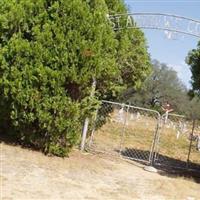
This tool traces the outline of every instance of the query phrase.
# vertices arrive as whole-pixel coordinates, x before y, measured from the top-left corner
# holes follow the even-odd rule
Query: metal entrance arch
[[[150,29],[159,30],[165,31],[167,33],[174,33],[187,35],[199,38],[200,40],[200,20],[198,20],[182,16],[175,15],[171,14],[157,13],[126,13],[128,14],[124,14],[108,15],[107,17],[112,26],[114,30],[119,30],[123,29],[128,28],[128,29],[133,28]]]

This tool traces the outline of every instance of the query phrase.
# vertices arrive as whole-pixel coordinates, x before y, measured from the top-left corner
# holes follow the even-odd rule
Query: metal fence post
[[[130,106],[129,104],[126,110],[126,113],[124,121],[123,128],[121,136],[120,149],[119,153],[120,153],[121,156],[122,146],[124,139],[126,128],[127,118],[129,111]],[[122,105],[123,107],[123,104]]]
[[[86,138],[87,136],[89,122],[89,118],[87,117],[85,120],[83,128],[82,136],[81,145],[81,151],[84,151]],[[97,79],[93,78],[92,87],[90,95],[90,99],[91,98],[94,96],[96,87],[96,80]]]
[[[190,157],[192,145],[192,141],[194,133],[195,125],[195,119],[193,119],[192,133],[191,134],[190,138],[190,142],[188,154],[187,163],[187,168],[189,168]]]
[[[89,118],[86,118],[84,124],[82,135],[81,146],[81,151],[84,151],[86,138],[87,136],[88,127],[89,123]]]
[[[156,128],[153,140],[152,147],[151,149],[149,158],[150,166],[153,166],[154,164],[155,159],[156,155],[157,151],[156,153],[156,149],[159,141],[159,133],[160,133],[159,131],[161,127],[160,126],[161,121],[161,117],[160,113],[156,113],[158,114],[157,125],[156,123]]]
[[[91,146],[93,141],[94,135],[94,133],[96,129],[97,118],[99,109],[97,109],[95,113],[94,122],[91,135],[89,143],[89,148]]]
[[[157,156],[159,156],[158,151],[159,153],[160,143],[160,138],[163,133],[166,123],[165,124],[166,120],[166,113],[162,115],[159,113],[158,124],[158,133],[156,139],[155,150],[154,150],[155,152],[153,160],[153,164],[154,164],[156,159],[157,159]]]

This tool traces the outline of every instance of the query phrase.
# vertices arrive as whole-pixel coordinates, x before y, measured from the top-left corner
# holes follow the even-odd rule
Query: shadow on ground
[[[182,177],[188,178],[192,178],[195,182],[200,183],[200,163],[197,163],[189,162],[188,168],[187,165],[187,161],[184,161],[169,157],[164,155],[158,154],[157,153],[156,160],[154,165],[158,170],[158,172],[160,175],[173,177],[176,178],[177,176]],[[146,159],[148,162],[148,160],[150,153],[149,151],[142,150],[131,148],[125,148],[125,149],[121,151],[121,155],[137,162],[141,162]],[[200,152],[199,155],[200,157]]]
[[[8,134],[4,134],[0,132],[0,143],[3,142],[10,145],[17,146],[15,145],[20,145],[20,143],[16,140],[17,139],[12,137]]]
[[[23,143],[23,142],[18,140],[15,136],[8,134],[4,134],[0,132],[0,143],[4,142],[6,144],[14,146],[19,146],[26,149],[30,149],[34,151],[42,152],[41,149],[38,148],[30,144]]]

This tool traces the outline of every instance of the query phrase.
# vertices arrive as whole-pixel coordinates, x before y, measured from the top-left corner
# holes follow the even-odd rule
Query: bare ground
[[[166,175],[161,175],[158,173],[151,173],[143,170],[143,166],[133,162],[129,162],[119,159],[107,157],[105,155],[89,154],[82,154],[78,151],[73,151],[69,158],[64,159],[55,157],[48,157],[39,152],[22,148],[18,146],[8,145],[2,142],[0,144],[1,155],[0,159],[1,165],[0,179],[1,187],[0,199],[6,200],[17,199],[61,199],[80,200],[84,199],[93,200],[106,200],[111,199],[115,200],[152,199],[156,199],[160,200],[165,199],[177,199],[196,200],[200,199],[200,184],[193,179],[178,177],[169,177]]]

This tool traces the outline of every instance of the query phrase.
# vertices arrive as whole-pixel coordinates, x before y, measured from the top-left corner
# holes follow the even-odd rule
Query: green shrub
[[[64,0],[0,0],[0,99],[1,111],[0,115],[1,123],[1,130],[6,133],[10,133],[18,138],[20,142],[26,145],[30,145],[42,150],[47,153],[61,156],[65,156],[72,147],[79,142],[81,132],[84,119],[92,114],[98,104],[97,97],[100,99],[105,97],[105,94],[110,97],[124,87],[123,81],[134,84],[135,77],[133,69],[133,74],[129,73],[130,81],[124,75],[123,63],[127,60],[120,60],[120,68],[119,66],[117,54],[118,49],[123,50],[123,43],[126,48],[131,47],[131,38],[127,36],[124,42],[122,37],[118,40],[120,33],[116,34],[105,17],[108,12],[107,6],[104,0],[93,1],[75,0],[68,1]],[[93,98],[89,98],[91,90],[92,82],[95,77],[97,81],[96,93]],[[143,76],[144,72],[141,71],[138,80]],[[138,34],[140,39],[142,34]]]

